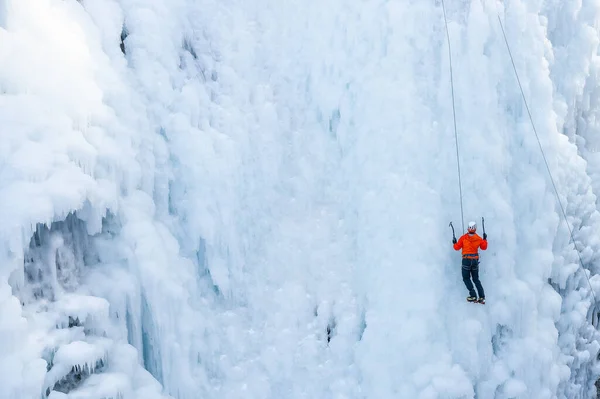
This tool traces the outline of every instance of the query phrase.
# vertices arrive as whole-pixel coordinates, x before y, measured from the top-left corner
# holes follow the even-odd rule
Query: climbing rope
[[[454,132],[456,147],[456,153],[458,173],[459,187],[460,198],[461,214],[462,231],[465,231],[464,226],[463,198],[462,191],[461,175],[459,153],[458,139],[456,118],[455,105],[455,100],[453,80],[453,71],[452,64],[451,47],[447,20],[445,7],[444,0],[442,0],[442,6],[444,18],[446,34],[447,38],[448,45],[449,65],[450,74],[451,90],[452,104],[453,114],[454,128]]]
[[[558,191],[540,140],[525,96],[515,64],[514,59],[505,32],[500,16],[497,15],[504,39],[510,58],[512,65],[518,84],[531,125],[539,146],[541,153],[553,187],[564,219],[566,224],[572,241],[579,259],[579,263],[583,270],[589,285],[594,301],[597,302],[596,297],[582,260],[581,255],[576,243],[571,227],[568,222],[566,212],[558,193]]]

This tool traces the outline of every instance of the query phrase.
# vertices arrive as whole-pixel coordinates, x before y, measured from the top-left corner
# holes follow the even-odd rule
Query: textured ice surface
[[[440,2],[332,1],[50,0],[0,0],[0,397],[69,399],[200,398],[592,398],[598,374],[598,313],[592,292],[598,297],[599,218],[596,194],[600,183],[598,149],[599,5],[591,0],[575,2],[523,0],[447,2],[453,61],[465,221],[485,216],[490,248],[482,255],[481,274],[488,305],[466,304],[458,254],[451,249],[449,221],[461,227],[447,49]],[[525,94],[574,237],[572,242],[530,124],[496,18],[502,18]]]

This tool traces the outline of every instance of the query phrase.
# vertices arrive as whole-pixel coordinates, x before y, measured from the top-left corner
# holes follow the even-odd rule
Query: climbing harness
[[[442,0],[442,6],[444,18],[446,34],[447,38],[448,46],[449,64],[450,76],[451,88],[452,104],[453,114],[454,128],[454,132],[456,147],[456,153],[458,173],[459,186],[461,213],[462,231],[465,231],[464,226],[463,198],[462,191],[461,175],[459,153],[458,139],[456,118],[455,105],[455,100],[453,80],[453,71],[452,64],[451,47],[448,26],[445,7],[444,0]]]
[[[596,297],[582,260],[581,255],[574,237],[571,227],[568,222],[566,212],[558,193],[558,191],[540,140],[525,95],[516,67],[510,46],[508,42],[504,28],[499,14],[497,14],[498,19],[511,62],[525,106],[532,128],[536,138],[548,173],[564,219],[568,229],[570,236],[575,248],[576,253],[577,253],[580,265],[583,270],[589,285],[594,301],[597,302]]]

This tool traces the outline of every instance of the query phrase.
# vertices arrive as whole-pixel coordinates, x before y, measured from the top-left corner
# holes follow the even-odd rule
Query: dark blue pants
[[[467,288],[471,297],[477,297],[477,294],[474,289],[473,283],[474,283],[480,298],[485,298],[484,291],[481,283],[479,279],[479,274],[478,265],[479,263],[477,259],[469,259],[463,258],[462,263],[462,275],[463,281]]]

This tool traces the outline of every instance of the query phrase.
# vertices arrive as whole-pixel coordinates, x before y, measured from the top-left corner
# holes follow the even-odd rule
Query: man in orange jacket
[[[453,246],[456,251],[462,249],[462,274],[463,280],[469,292],[469,296],[466,301],[473,302],[477,302],[485,304],[485,294],[478,275],[479,255],[478,251],[480,247],[483,251],[487,249],[487,235],[484,231],[483,238],[476,234],[477,224],[473,221],[468,223],[468,232],[462,236],[457,240],[453,237]],[[473,285],[474,282],[479,294],[478,300]]]

